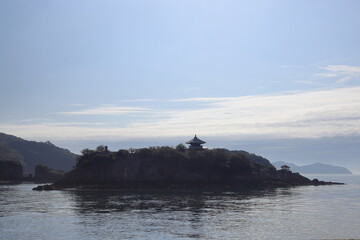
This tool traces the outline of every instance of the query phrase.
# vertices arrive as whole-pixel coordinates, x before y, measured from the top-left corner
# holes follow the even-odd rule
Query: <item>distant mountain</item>
[[[41,142],[29,141],[19,138],[15,136],[0,133],[0,142],[3,147],[4,148],[0,148],[0,159],[5,160],[9,160],[14,159],[21,162],[24,166],[25,172],[34,174],[35,166],[38,164],[42,164],[49,167],[49,168],[62,170],[67,171],[71,170],[75,164],[76,154],[70,152],[69,150],[60,148],[48,141],[46,142]],[[4,153],[8,152],[6,156]]]
[[[5,180],[5,181],[12,180],[20,180],[23,176],[23,172],[25,164],[22,157],[15,151],[11,149],[4,144],[0,142],[0,181]]]
[[[22,165],[26,165],[25,164],[23,157],[19,155],[16,151],[10,148],[5,144],[0,141],[0,161],[7,161],[16,162]]]
[[[308,165],[298,166],[292,163],[282,162],[284,161],[280,161],[278,162],[273,163],[274,166],[279,169],[282,165],[286,165],[290,167],[290,170],[294,172],[298,172],[304,174],[351,174],[353,173],[346,168],[344,167],[330,165],[328,164],[316,163]]]

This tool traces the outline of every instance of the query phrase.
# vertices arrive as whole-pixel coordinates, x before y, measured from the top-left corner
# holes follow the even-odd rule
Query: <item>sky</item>
[[[344,166],[360,174],[360,1],[343,0],[261,1],[234,1],[138,0],[134,1],[52,0],[0,0],[0,131],[31,140],[51,142],[77,153],[84,148],[104,144],[113,149],[162,145],[174,146],[191,138],[196,134],[211,148],[243,149],[266,157],[271,161],[286,161],[301,164],[320,162]]]

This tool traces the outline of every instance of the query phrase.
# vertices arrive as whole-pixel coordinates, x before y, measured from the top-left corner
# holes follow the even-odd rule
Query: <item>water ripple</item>
[[[355,238],[360,236],[360,226],[357,222],[360,218],[360,185],[333,186],[284,188],[269,190],[251,190],[233,192],[169,191],[60,191],[42,192],[30,191],[34,185],[30,184],[8,186],[0,186],[0,239],[84,239],[88,240],[105,238],[110,239],[318,239]]]

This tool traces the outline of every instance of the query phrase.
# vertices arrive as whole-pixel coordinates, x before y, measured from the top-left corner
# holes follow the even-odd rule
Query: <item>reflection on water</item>
[[[244,211],[251,210],[253,206],[250,199],[254,198],[269,197],[273,197],[281,195],[284,197],[294,194],[290,189],[272,190],[245,190],[233,192],[190,191],[103,191],[84,191],[64,192],[72,197],[78,208],[77,209],[80,213],[93,212],[117,212],[132,211],[155,212],[184,211],[188,211],[196,213],[200,213],[204,211],[208,212],[209,209],[213,210]]]
[[[268,190],[247,190],[222,192],[218,191],[59,191],[43,192],[31,191],[32,183],[13,186],[0,186],[0,239],[97,239],[101,238],[112,239],[314,239],[355,238],[360,235],[359,227],[357,221],[360,217],[360,206],[358,200],[360,196],[360,185],[284,188]]]
[[[224,237],[237,236],[247,234],[248,228],[253,232],[256,211],[264,207],[264,204],[276,204],[277,199],[284,199],[296,193],[292,192],[290,188],[278,190],[246,190],[231,192],[177,191],[88,191],[66,192],[76,204],[76,214],[80,217],[87,215],[94,216],[93,221],[86,221],[82,223],[90,227],[95,225],[106,227],[110,222],[119,226],[118,230],[123,228],[122,234],[126,234],[126,238],[138,238],[140,232],[146,233],[141,238],[154,234],[153,239],[161,238],[165,239],[172,238],[218,238],[209,234],[216,228],[220,227],[220,234]],[[240,224],[242,229],[238,229]],[[132,229],[128,232],[126,229]],[[254,221],[250,221],[252,217]]]

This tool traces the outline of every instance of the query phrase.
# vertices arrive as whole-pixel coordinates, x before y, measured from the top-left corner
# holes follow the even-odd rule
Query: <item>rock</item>
[[[344,185],[344,183],[335,182],[331,182],[330,180],[330,182],[320,181],[317,179],[313,179],[311,182],[313,183],[311,184],[316,186],[323,185]]]
[[[52,185],[41,185],[43,186],[38,186],[32,189],[33,190],[40,191],[44,191],[42,190],[46,191],[55,190],[54,186]]]
[[[313,179],[312,182],[314,185],[319,185],[320,183],[321,182],[317,179]]]

